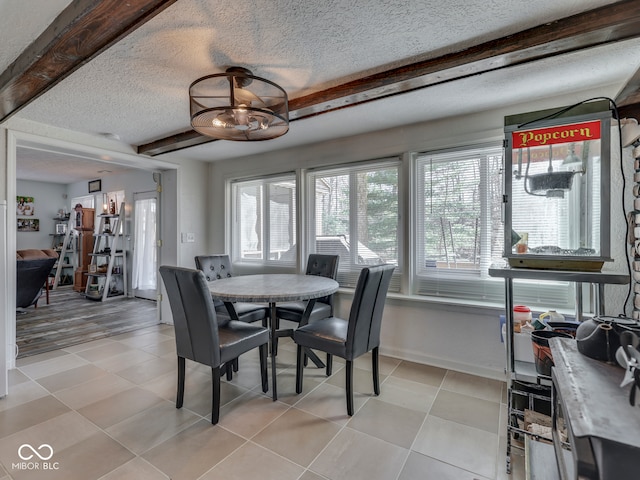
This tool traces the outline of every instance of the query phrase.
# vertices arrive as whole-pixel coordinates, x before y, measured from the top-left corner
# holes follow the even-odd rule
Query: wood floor
[[[16,336],[18,348],[18,358],[33,355],[132,331],[158,324],[155,301],[132,298],[117,298],[102,302],[87,299],[70,287],[60,287],[56,290],[50,292],[50,302],[48,306],[43,295],[38,302],[38,308],[30,307],[19,311],[16,316]]]

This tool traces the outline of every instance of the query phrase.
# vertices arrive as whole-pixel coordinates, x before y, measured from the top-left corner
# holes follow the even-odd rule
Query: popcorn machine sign
[[[595,140],[601,139],[601,124],[599,120],[586,122],[524,131],[517,131],[512,134],[513,149],[542,146],[562,143]]]

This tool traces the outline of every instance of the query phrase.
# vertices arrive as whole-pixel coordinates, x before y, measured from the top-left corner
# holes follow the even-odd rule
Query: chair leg
[[[379,350],[376,346],[372,351],[372,360],[373,382],[375,396],[380,394],[379,373]]]
[[[331,376],[332,372],[332,355],[328,354],[327,353],[326,360],[326,376]]]
[[[299,394],[303,391],[303,381],[304,359],[305,355],[304,350],[302,346],[298,345],[297,348],[296,376],[296,393]]]
[[[277,393],[276,374],[277,376],[276,360],[275,353],[274,355],[273,350],[272,348],[271,355],[271,359],[272,381],[272,397],[273,401],[277,401]]]
[[[267,361],[267,356],[268,344],[264,344],[259,347],[260,366],[262,385],[262,390],[265,394],[268,390],[268,384]]]
[[[349,416],[352,416],[354,408],[353,405],[353,362],[347,359],[346,364],[346,381],[347,411]]]
[[[212,418],[211,423],[215,425],[219,422],[220,404],[220,367],[212,368]]]
[[[238,372],[239,368],[239,359],[237,358],[233,360],[233,370],[234,372]]]
[[[184,392],[185,380],[185,357],[178,357],[178,382],[177,387],[176,408],[180,409],[183,405]]]
[[[227,381],[231,381],[233,378],[233,360],[228,362],[224,365],[226,376]]]

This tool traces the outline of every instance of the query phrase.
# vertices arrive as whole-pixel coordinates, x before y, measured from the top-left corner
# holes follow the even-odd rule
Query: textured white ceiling
[[[22,180],[42,181],[50,183],[68,184],[83,180],[92,180],[115,174],[121,174],[131,170],[131,168],[103,160],[82,152],[66,149],[62,151],[37,144],[19,146],[17,150],[16,177]]]
[[[204,75],[221,72],[233,64],[248,67],[254,74],[277,82],[294,98],[422,58],[441,55],[613,2],[608,0],[480,0],[330,1],[269,0],[241,1],[179,0],[149,22],[87,64],[19,112],[15,116],[89,134],[116,133],[126,145],[138,145],[189,129],[188,88],[192,81]],[[157,158],[189,158],[210,161],[283,148],[454,115],[470,113],[601,87],[604,94],[615,95],[640,65],[640,41],[631,41],[485,74],[292,123],[289,133],[276,140],[254,143],[217,141]],[[12,39],[0,48],[0,71],[4,69],[68,2],[59,0],[39,3],[35,10],[31,1],[0,0],[0,26],[3,38]]]

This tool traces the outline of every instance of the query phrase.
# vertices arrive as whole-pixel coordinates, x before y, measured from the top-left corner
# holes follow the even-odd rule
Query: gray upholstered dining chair
[[[335,280],[338,272],[339,255],[310,254],[308,258],[305,274],[327,277]],[[278,319],[284,319],[298,323],[302,326],[303,315],[307,306],[307,301],[291,302],[281,303],[276,307],[276,312]],[[307,323],[320,319],[329,317],[333,315],[333,294],[328,296],[316,299],[315,303],[309,316]]]
[[[269,310],[268,306],[253,303],[243,302],[234,302],[232,310],[223,302],[214,298],[214,305],[219,319],[229,320],[234,319],[249,323],[260,321],[264,327],[268,327],[268,320]],[[214,254],[212,255],[203,255],[195,257],[195,264],[197,269],[203,271],[205,278],[208,283],[224,278],[233,276],[231,262],[228,254]],[[233,371],[238,371],[238,359],[233,362],[232,368],[227,369],[226,373],[228,380],[232,380]]]
[[[263,393],[268,391],[267,362],[267,354],[269,338],[269,330],[261,326],[230,319],[219,321],[204,275],[201,271],[177,267],[161,266],[159,270],[166,288],[173,317],[178,363],[178,378],[176,408],[181,408],[183,404],[185,379],[185,360],[187,359],[212,367],[212,425],[219,421],[220,399],[220,376],[222,367],[228,370],[232,361],[241,355],[255,348],[259,348],[260,366]],[[275,381],[275,371],[272,379]]]
[[[358,357],[370,351],[372,352],[373,385],[376,396],[380,393],[379,380],[379,350],[382,315],[390,281],[395,265],[381,265],[362,269],[358,280],[348,320],[333,316],[297,328],[292,334],[297,347],[296,392],[302,393],[305,347],[326,352],[328,356],[327,371],[331,371],[331,356],[335,355],[346,360],[346,389],[347,411],[349,416],[353,415],[353,361]]]
[[[213,254],[215,255],[195,256],[195,264],[197,269],[203,271],[207,282],[212,282],[219,279],[233,276],[232,272],[232,268],[229,256],[225,254]],[[261,321],[263,326],[267,327],[267,320],[269,312],[268,306],[253,303],[243,302],[237,302],[233,304],[235,313],[240,321],[250,322]],[[223,302],[219,300],[213,300],[218,316],[222,317],[231,318],[233,312],[229,312]]]
[[[284,302],[277,305],[276,310],[276,323],[278,329],[279,327],[279,320],[282,319],[297,323],[299,326],[303,326],[310,322],[329,317],[333,315],[333,294],[316,299],[308,318],[305,320],[304,315],[309,301]],[[311,254],[308,257],[305,275],[316,275],[330,278],[336,280],[338,271],[339,261],[339,255]],[[316,357],[313,357],[315,362],[320,366],[322,365]],[[293,330],[291,330],[285,335],[293,336]],[[307,356],[305,356],[305,367],[307,363]]]

